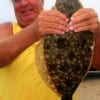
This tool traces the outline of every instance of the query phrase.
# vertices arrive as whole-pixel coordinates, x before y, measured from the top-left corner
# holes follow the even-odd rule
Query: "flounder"
[[[94,40],[92,32],[88,31],[84,31],[80,32],[69,31],[62,35],[55,35],[57,34],[50,35],[52,34],[48,35],[44,36],[44,37],[40,42],[35,51],[36,51],[35,55],[37,68],[41,76],[44,80],[47,85],[58,95],[61,96],[61,100],[72,100],[72,96],[74,92],[87,73],[91,65],[90,65],[91,63],[93,51],[94,44]],[[66,17],[70,19],[71,16],[78,10],[82,8],[82,6],[79,0],[56,0],[55,6],[52,8],[58,10],[64,14],[66,15]]]

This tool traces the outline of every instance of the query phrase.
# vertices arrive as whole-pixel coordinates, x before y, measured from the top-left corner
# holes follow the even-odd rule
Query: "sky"
[[[0,23],[8,21],[16,21],[14,13],[13,8],[11,1],[12,0],[0,0],[0,11],[1,9],[0,14]],[[80,0],[82,3],[84,7],[89,8],[94,8],[94,9],[97,13],[99,17],[100,20],[100,0]],[[54,5],[55,1],[56,0],[45,0],[44,9],[48,10]]]

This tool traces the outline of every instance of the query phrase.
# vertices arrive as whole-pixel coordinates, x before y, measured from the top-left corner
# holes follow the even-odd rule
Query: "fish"
[[[85,31],[79,32],[70,31],[65,33],[61,35],[54,34],[50,34],[43,37],[43,38],[40,42],[35,51],[37,68],[41,76],[45,82],[55,93],[61,97],[61,100],[72,100],[72,96],[75,91],[83,79],[84,79],[88,72],[91,66],[91,65],[93,54],[94,40],[93,33],[89,31]],[[73,14],[80,9],[83,8],[83,7],[79,0],[56,0],[56,2],[54,6],[53,5],[53,9],[55,9],[59,11],[65,15],[66,17],[70,19]]]

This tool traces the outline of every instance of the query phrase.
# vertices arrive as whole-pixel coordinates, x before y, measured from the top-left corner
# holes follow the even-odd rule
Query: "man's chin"
[[[33,23],[34,21],[34,19],[25,19],[24,18],[23,23],[25,23],[25,25],[29,25]]]
[[[29,16],[25,16],[24,18],[23,16],[23,20],[26,21],[34,21],[34,18]]]

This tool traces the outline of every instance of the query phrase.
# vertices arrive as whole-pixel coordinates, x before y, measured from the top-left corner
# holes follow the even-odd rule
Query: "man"
[[[43,0],[12,0],[17,20],[17,23],[5,23],[0,25],[0,100],[60,100],[60,97],[53,92],[44,82],[38,72],[35,64],[34,57],[34,52],[35,48],[38,43],[38,42],[44,35],[53,33],[60,34],[64,34],[64,32],[71,30],[78,31],[89,30],[93,32],[94,33],[95,41],[96,41],[93,59],[93,64],[91,65],[100,70],[100,64],[98,59],[100,58],[100,53],[99,55],[100,47],[100,24],[98,20],[98,18],[94,10],[92,9],[81,9],[74,14],[73,15],[70,22],[68,23],[69,20],[63,14],[56,10],[44,11],[43,8]]]

